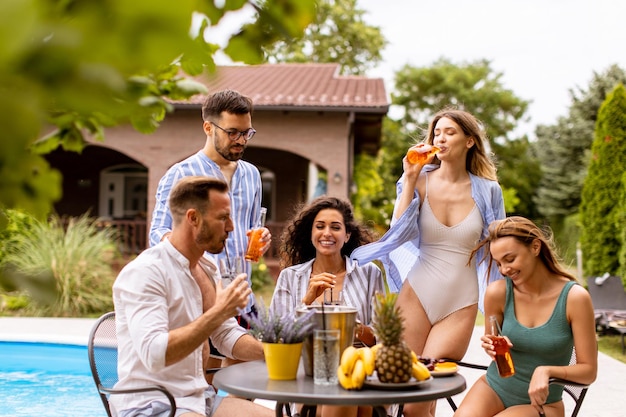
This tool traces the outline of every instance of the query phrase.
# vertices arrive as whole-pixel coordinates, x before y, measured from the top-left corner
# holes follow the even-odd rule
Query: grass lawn
[[[609,334],[605,335],[598,335],[598,345],[599,351],[620,361],[626,364],[626,355],[622,353],[621,336],[616,334]]]

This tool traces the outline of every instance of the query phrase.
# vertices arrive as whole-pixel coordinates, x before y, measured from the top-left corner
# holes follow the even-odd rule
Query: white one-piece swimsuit
[[[420,233],[420,254],[417,261],[408,274],[407,280],[418,297],[431,323],[435,324],[450,314],[463,308],[478,302],[478,284],[475,260],[468,264],[470,253],[479,240],[483,229],[483,222],[481,214],[475,204],[469,214],[458,224],[451,226],[447,226],[441,223],[433,213],[428,200],[428,180],[427,178],[425,196],[419,215],[418,222]]]

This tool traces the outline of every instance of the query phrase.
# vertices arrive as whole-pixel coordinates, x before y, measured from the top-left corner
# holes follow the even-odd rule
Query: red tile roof
[[[267,64],[247,66],[219,66],[214,74],[204,75],[196,79],[206,85],[210,92],[225,89],[234,89],[251,98],[256,109],[292,109],[296,107],[309,110],[320,110],[331,111],[336,110],[386,114],[390,104],[382,78],[369,78],[361,76],[340,76],[338,64],[296,63],[285,64]],[[203,103],[205,96],[198,95],[179,105],[198,105]]]

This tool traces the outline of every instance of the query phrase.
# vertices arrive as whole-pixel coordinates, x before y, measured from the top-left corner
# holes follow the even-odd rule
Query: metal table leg
[[[276,402],[275,415],[277,417],[283,417],[283,408],[288,417],[292,417],[290,403],[284,403]],[[300,417],[315,417],[316,415],[317,405],[303,405],[300,413]],[[383,417],[387,417],[384,414]]]

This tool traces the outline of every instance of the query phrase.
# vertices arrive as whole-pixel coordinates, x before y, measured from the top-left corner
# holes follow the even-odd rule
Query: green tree
[[[222,48],[204,39],[207,27],[218,25],[226,13],[248,7],[255,11],[254,21],[245,25],[229,39],[222,51],[236,61],[259,64],[264,58],[263,47],[280,39],[300,36],[315,16],[315,0],[225,0],[219,1],[171,0],[63,0],[3,0],[0,4],[0,156],[0,231],[7,225],[5,208],[22,208],[42,219],[51,211],[52,205],[61,196],[61,175],[51,168],[41,155],[60,146],[67,150],[81,151],[88,140],[103,140],[103,128],[129,122],[140,132],[152,132],[172,107],[168,100],[185,99],[204,90],[203,86],[186,77],[215,69],[213,54]],[[195,35],[190,35],[194,16],[201,23]]]
[[[610,92],[620,83],[626,83],[626,72],[616,65],[613,65],[601,73],[595,73],[587,89],[578,88],[570,91],[572,102],[567,116],[559,118],[555,125],[541,125],[536,128],[537,139],[533,146],[535,155],[541,163],[542,177],[538,187],[535,202],[541,214],[548,220],[558,236],[565,218],[578,212],[581,199],[581,191],[587,171],[589,152],[593,139],[598,110]]]
[[[626,226],[623,221],[623,206],[619,200],[624,193],[623,177],[626,158],[626,90],[623,84],[619,84],[608,96],[599,109],[593,144],[591,148],[591,158],[587,174],[583,185],[580,209],[582,226],[581,235],[581,245],[584,258],[583,269],[587,276],[601,275],[606,272],[616,274],[620,269],[620,256],[624,244],[622,231]]]
[[[382,132],[381,147],[375,159],[357,157],[355,168],[356,181],[358,194],[352,196],[352,201],[355,207],[355,214],[361,219],[370,222],[369,226],[382,234],[388,229],[390,223],[396,196],[396,181],[402,173],[401,159],[406,151],[406,136],[402,131],[400,123],[390,118],[384,118]],[[362,175],[361,170],[367,171],[369,175]],[[362,210],[360,206],[368,208]]]
[[[617,201],[618,211],[617,228],[620,245],[619,254],[619,267],[617,274],[622,278],[622,282],[626,285],[626,171],[624,171],[621,178],[621,187],[618,196],[618,203]]]
[[[357,8],[357,0],[318,0],[317,5],[317,14],[314,22],[307,27],[303,37],[282,40],[267,46],[266,52],[269,62],[293,62],[336,63],[340,64],[342,74],[363,75],[369,69],[373,68],[382,60],[381,53],[387,42],[381,32],[380,28],[366,24],[363,20],[364,10]]]
[[[395,82],[395,89],[392,95],[393,104],[404,108],[404,115],[401,120],[406,137],[403,152],[418,138],[423,136],[421,132],[426,129],[432,116],[441,109],[451,106],[468,111],[476,116],[485,126],[492,150],[496,157],[499,179],[505,195],[507,208],[510,214],[514,213],[534,218],[537,212],[531,200],[540,177],[538,164],[529,151],[530,146],[527,138],[510,138],[511,133],[526,113],[528,103],[503,86],[501,80],[502,74],[494,71],[486,59],[458,65],[441,58],[430,67],[418,67],[406,66],[396,73]]]
[[[166,99],[184,99],[204,90],[201,85],[185,78],[214,68],[213,55],[220,47],[205,40],[204,31],[210,25],[217,25],[226,13],[247,6],[256,9],[256,19],[230,38],[224,52],[236,61],[259,63],[264,59],[262,47],[277,40],[300,35],[315,13],[314,0],[226,0],[222,1],[116,0],[95,1],[77,0],[5,0],[0,3],[0,123],[0,207],[22,207],[42,218],[61,194],[61,178],[40,155],[61,146],[67,150],[81,151],[87,138],[102,140],[104,127],[130,122],[141,132],[153,132],[171,106]],[[197,33],[190,37],[191,22],[194,15],[202,22]],[[0,215],[0,229],[7,219]]]
[[[378,196],[383,192],[385,185],[382,178],[377,169],[376,157],[363,153],[355,157],[354,174],[353,180],[357,186],[351,197],[356,218],[369,222],[368,226],[377,231],[381,232],[378,226],[386,223],[384,215],[373,202],[372,196]]]

